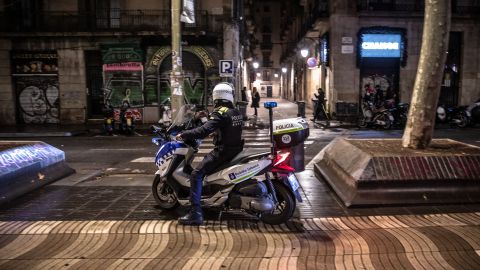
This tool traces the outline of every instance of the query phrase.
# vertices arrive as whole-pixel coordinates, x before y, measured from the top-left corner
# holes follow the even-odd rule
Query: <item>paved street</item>
[[[304,202],[298,204],[294,220],[282,226],[267,226],[242,213],[226,213],[220,221],[217,213],[207,213],[207,224],[198,228],[177,226],[176,218],[185,211],[181,208],[174,212],[158,209],[150,193],[150,187],[155,169],[152,158],[158,147],[150,143],[150,135],[127,137],[87,136],[41,138],[45,141],[65,151],[68,162],[78,173],[30,193],[0,208],[0,269],[142,269],[324,269],[480,269],[480,204],[452,205],[405,205],[377,207],[345,208],[327,184],[313,174],[311,162],[322,148],[338,136],[362,138],[381,137],[401,137],[401,130],[386,131],[349,129],[338,127],[329,129],[311,128],[310,136],[306,142],[306,170],[297,174],[302,187],[301,191]],[[480,146],[480,129],[445,129],[437,129],[434,136],[451,138]],[[244,130],[244,137],[249,148],[269,150],[268,130]],[[293,103],[281,103],[275,114],[276,119],[294,116],[296,107]],[[212,148],[211,140],[206,140],[200,149],[200,157]],[[259,118],[266,119],[263,111]]]

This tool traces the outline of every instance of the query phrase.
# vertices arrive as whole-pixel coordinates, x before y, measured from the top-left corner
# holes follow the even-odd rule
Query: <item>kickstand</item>
[[[221,223],[224,210],[220,210],[218,217],[218,221]]]

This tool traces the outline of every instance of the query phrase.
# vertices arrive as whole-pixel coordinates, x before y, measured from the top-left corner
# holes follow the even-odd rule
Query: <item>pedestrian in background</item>
[[[252,102],[251,107],[254,108],[254,115],[257,116],[258,116],[258,113],[257,108],[259,108],[260,96],[260,94],[258,92],[256,87],[253,87],[252,98]]]
[[[246,87],[243,87],[241,91],[241,100],[247,102],[247,98]]]
[[[314,93],[314,95],[317,100],[317,101],[314,108],[314,117],[313,121],[317,120],[323,117],[327,118],[326,117],[325,104],[325,93],[321,87],[317,89],[317,93]]]

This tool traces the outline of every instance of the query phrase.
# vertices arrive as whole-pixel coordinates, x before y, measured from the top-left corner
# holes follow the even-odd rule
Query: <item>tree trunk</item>
[[[436,114],[436,109],[440,91],[441,84],[448,47],[449,34],[450,28],[451,4],[451,0],[425,0],[425,13],[421,52],[414,87],[408,119],[402,140],[403,147],[407,147],[415,149],[423,149],[429,146],[433,132]]]

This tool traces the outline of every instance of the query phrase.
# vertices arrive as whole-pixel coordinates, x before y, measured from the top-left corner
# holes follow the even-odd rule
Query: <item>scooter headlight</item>
[[[437,115],[439,119],[443,121],[444,119],[445,121],[446,116],[446,112],[444,108],[442,107],[438,107],[437,110]]]

